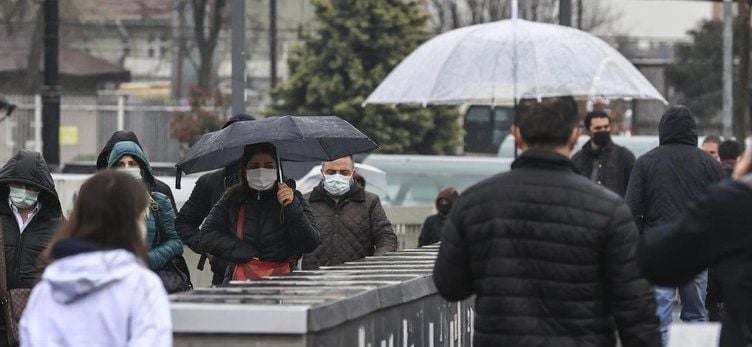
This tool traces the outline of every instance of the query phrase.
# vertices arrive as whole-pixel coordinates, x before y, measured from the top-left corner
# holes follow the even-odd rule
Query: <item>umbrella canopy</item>
[[[605,42],[593,35],[579,30],[562,26],[514,19],[464,27],[436,36],[419,47],[400,63],[372,93],[363,104],[377,103],[395,104],[399,103],[436,104],[471,104],[496,105],[513,104],[516,99],[533,97],[537,98],[569,95],[579,98],[591,97],[653,99],[666,103],[665,99],[629,61]]]
[[[316,116],[308,117],[285,116],[281,117],[272,117],[251,122],[237,122],[224,129],[203,135],[176,166],[181,171],[187,174],[211,170],[226,166],[241,159],[245,145],[268,142],[275,145],[280,160],[295,161],[327,161],[358,153],[369,151],[378,148],[377,144],[345,120],[335,116]]]

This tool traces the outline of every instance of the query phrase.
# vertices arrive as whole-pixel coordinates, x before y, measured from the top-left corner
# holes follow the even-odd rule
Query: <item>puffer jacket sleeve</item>
[[[749,238],[749,219],[746,217],[752,209],[752,190],[742,187],[741,183],[728,181],[711,188],[696,204],[690,205],[688,209],[676,222],[659,226],[652,229],[642,237],[638,250],[638,258],[640,269],[649,280],[658,285],[674,287],[685,284],[706,268],[721,255],[742,251],[747,247]]]
[[[143,292],[135,297],[140,300],[132,303],[131,310],[129,332],[129,339],[126,346],[151,346],[155,347],[172,346],[172,328],[170,308],[167,294],[161,282],[156,278],[151,278],[143,288]]]
[[[464,209],[462,205],[462,196],[452,209],[444,226],[441,233],[441,242],[438,255],[435,264],[433,272],[433,280],[440,295],[450,301],[457,301],[469,297],[473,292],[473,275],[470,258],[469,249],[464,233],[464,228],[461,217],[464,213]]]
[[[160,269],[170,260],[175,257],[182,254],[183,250],[183,245],[175,229],[175,211],[168,199],[164,194],[158,193],[153,193],[154,199],[159,206],[159,211],[156,212],[160,217],[155,221],[161,224],[157,226],[159,233],[159,239],[156,246],[148,251],[148,256],[149,264],[151,269]]]
[[[300,192],[295,189],[293,202],[283,208],[284,212],[285,227],[291,237],[294,244],[298,252],[303,253],[308,253],[314,251],[320,243],[320,237],[319,228],[309,204]]]
[[[397,238],[391,223],[388,219],[377,195],[371,203],[369,214],[369,222],[371,234],[375,248],[374,255],[379,256],[389,252],[396,251],[398,247]]]
[[[636,225],[639,231],[642,232],[644,227],[644,215],[646,206],[645,191],[644,162],[638,159],[633,168],[629,180],[626,196],[626,201],[630,209]]]
[[[182,240],[189,248],[195,252],[200,253],[200,247],[199,243],[200,235],[200,225],[211,210],[211,188],[207,181],[207,174],[199,178],[188,200],[186,201],[177,215],[175,226]]]
[[[637,244],[639,237],[637,229],[634,224],[627,206],[619,199],[610,223],[606,241],[603,261],[605,272],[607,294],[622,345],[626,347],[635,346],[661,346],[661,339],[657,329],[658,321],[653,289],[640,273],[635,257]]]
[[[233,262],[245,262],[260,254],[249,242],[245,242],[239,239],[229,230],[229,226],[234,224],[230,222],[230,218],[236,219],[238,216],[230,216],[229,211],[230,203],[226,196],[220,199],[206,218],[201,229],[199,240],[199,245],[201,253],[208,253]]]

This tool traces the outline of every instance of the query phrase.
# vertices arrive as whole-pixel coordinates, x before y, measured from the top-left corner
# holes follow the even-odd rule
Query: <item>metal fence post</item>
[[[42,153],[43,148],[42,127],[42,98],[41,94],[36,94],[34,97],[34,150],[37,152]]]
[[[125,103],[126,95],[118,95],[117,108],[117,131],[121,131],[125,129]]]

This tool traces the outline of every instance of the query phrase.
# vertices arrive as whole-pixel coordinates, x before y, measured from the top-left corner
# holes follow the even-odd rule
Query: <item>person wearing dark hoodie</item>
[[[691,111],[686,106],[673,106],[668,109],[662,117],[659,124],[659,146],[640,157],[636,162],[629,181],[626,198],[640,232],[673,221],[685,212],[690,203],[699,199],[710,185],[723,179],[724,175],[719,162],[698,147],[697,126]],[[682,303],[681,320],[690,322],[706,320],[704,303],[707,285],[707,273],[703,272],[694,279],[680,286],[678,290]],[[657,313],[661,322],[660,328],[664,342],[667,343],[669,326],[673,320],[673,306],[676,299],[677,288],[656,287]]]
[[[47,247],[55,230],[63,220],[62,208],[48,166],[40,153],[27,150],[20,150],[0,170],[0,220],[2,227],[6,265],[6,278],[9,289],[22,288],[32,288],[39,280],[44,268],[40,258],[43,249]],[[7,342],[4,316],[0,314],[0,346],[4,346]]]
[[[377,195],[366,191],[358,184],[354,182],[353,176],[355,172],[353,158],[348,156],[333,161],[323,162],[321,170],[323,180],[313,190],[307,198],[321,231],[321,244],[312,252],[304,255],[302,261],[302,269],[315,269],[321,266],[332,266],[374,255],[378,256],[396,250],[398,246],[397,237]]]
[[[147,254],[149,267],[153,270],[161,269],[172,259],[182,254],[183,247],[174,225],[175,213],[167,197],[163,194],[155,191],[150,191],[152,206],[146,217],[147,229],[147,241],[150,247]],[[136,143],[129,141],[115,143],[112,149],[108,162],[108,167],[128,174],[144,182],[153,182],[153,174],[148,159]],[[150,186],[146,183],[147,191]]]
[[[94,175],[82,185],[69,221],[56,231],[52,245],[45,251],[44,259],[52,262],[43,273],[41,282],[34,288],[20,322],[21,347],[49,346],[140,346],[163,347],[172,346],[172,326],[168,297],[158,276],[146,267],[145,216],[150,205],[148,192],[140,182],[121,172],[103,171]]]
[[[294,270],[298,259],[303,254],[314,250],[319,245],[319,229],[310,207],[300,192],[294,189],[294,181],[289,180],[280,183],[276,149],[271,143],[261,143],[245,146],[241,161],[240,182],[229,188],[207,216],[202,226],[199,241],[200,251],[229,261],[224,281],[243,279],[236,276],[235,270],[262,267],[272,268],[276,271],[284,269],[284,273]]]
[[[177,231],[185,245],[195,252],[201,254],[199,245],[200,227],[204,220],[223,195],[226,189],[238,183],[239,179],[238,172],[240,171],[237,162],[222,169],[214,171],[203,175],[199,177],[189,198],[181,208],[177,215],[175,226]],[[218,285],[223,282],[229,261],[218,257],[202,254],[198,267],[202,270],[205,260],[209,259],[212,272],[213,272],[212,285]],[[241,113],[233,116],[224,124],[223,129],[236,122],[256,120],[250,115]]]
[[[143,149],[135,133],[128,131],[116,131],[111,137],[98,155],[96,164],[97,170],[108,169],[108,160],[113,147],[116,143],[126,141],[134,142],[143,152]],[[177,210],[177,208],[172,190],[167,184],[162,181],[157,179],[153,177],[147,182],[150,186],[151,190],[164,194],[169,200],[174,210]]]
[[[439,192],[436,199],[435,206],[438,213],[427,217],[423,224],[419,239],[418,246],[421,247],[427,245],[433,244],[441,240],[441,231],[448,215],[451,210],[453,203],[458,199],[459,195],[456,189],[452,187],[446,187]]]
[[[674,222],[658,226],[645,233],[637,249],[638,264],[645,277],[657,284],[665,286],[677,286],[689,281],[710,266],[716,279],[723,306],[722,328],[719,347],[752,347],[752,232],[752,220],[748,217],[752,208],[752,149],[748,148],[735,169],[732,179],[710,187],[700,199],[693,202],[683,214]]]

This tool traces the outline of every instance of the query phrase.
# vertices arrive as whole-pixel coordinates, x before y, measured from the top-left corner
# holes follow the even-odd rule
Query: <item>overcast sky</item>
[[[705,1],[648,0],[598,0],[602,2],[609,2],[623,15],[616,26],[617,32],[633,36],[642,37],[667,38],[685,38],[687,30],[695,27],[699,20],[712,18],[712,3]],[[584,0],[588,2],[597,0]]]

